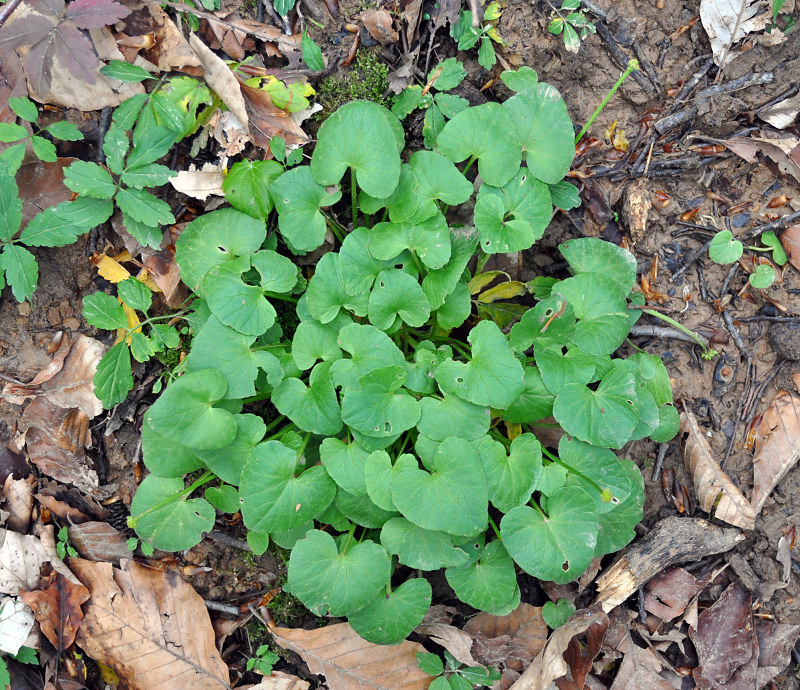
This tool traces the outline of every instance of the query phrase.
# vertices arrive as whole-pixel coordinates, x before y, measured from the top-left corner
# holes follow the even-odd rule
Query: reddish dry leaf
[[[520,671],[527,666],[536,655],[540,653],[547,640],[548,628],[541,615],[542,607],[534,607],[526,603],[521,603],[514,611],[504,616],[496,616],[483,612],[470,619],[464,626],[464,631],[472,635],[475,639],[473,650],[476,660],[483,664],[494,665],[487,660],[489,654],[499,654],[500,645],[495,640],[506,641],[502,651],[505,656],[501,659],[507,667]]]
[[[796,463],[800,455],[800,397],[787,391],[780,391],[764,413],[756,431],[754,442],[754,487],[751,501],[756,513],[760,511],[773,489]]]
[[[686,411],[681,414],[681,432],[687,435],[684,453],[687,468],[693,478],[695,490],[701,509],[710,513],[713,509],[715,517],[735,526],[750,530],[754,528],[756,512],[737,486],[727,477],[713,457],[713,452],[698,425],[693,413]]]
[[[568,670],[566,676],[554,681],[560,690],[583,690],[586,678],[591,670],[594,659],[599,654],[604,637],[609,625],[608,617],[604,616],[590,625],[585,633],[586,639],[579,641],[577,635],[571,639],[563,656],[568,665]]]
[[[17,478],[24,478],[32,474],[32,468],[26,461],[24,456],[11,450],[10,448],[0,449],[0,482],[4,482],[10,476]]]
[[[124,561],[121,568],[113,568],[110,563],[94,563],[81,559],[72,559],[70,564],[73,571],[88,587],[91,597],[85,608],[85,621],[78,633],[77,642],[91,658],[113,668],[125,686],[133,690],[152,690],[157,687],[173,690],[221,690],[230,686],[228,670],[214,644],[214,633],[203,599],[175,572],[150,569],[131,561]]]
[[[175,308],[182,304],[188,296],[187,289],[180,280],[180,273],[174,258],[174,252],[167,249],[147,254],[142,260],[152,279],[161,291],[168,306]]]
[[[73,643],[84,618],[81,605],[89,599],[89,591],[84,585],[71,583],[59,573],[54,571],[43,583],[42,589],[28,592],[20,591],[21,600],[32,609],[42,631],[57,650],[59,654]]]
[[[786,253],[790,263],[800,272],[800,225],[793,225],[785,230],[782,234],[780,238],[781,243]]]
[[[361,12],[360,17],[362,22],[367,30],[374,39],[383,45],[389,45],[395,43],[399,40],[399,36],[393,25],[392,15],[388,11],[381,9],[368,9]]]
[[[643,649],[632,643],[628,637],[622,664],[614,680],[611,690],[672,690],[673,685],[658,674],[664,667],[656,655],[648,648]]]
[[[734,153],[752,163],[757,160],[757,154],[761,153],[767,156],[777,165],[779,172],[791,176],[800,183],[800,139],[794,138],[774,138],[753,137],[749,138],[732,138],[721,142]]]
[[[74,488],[70,488],[55,482],[44,481],[42,489],[34,496],[43,506],[47,506],[64,524],[78,524],[94,520],[106,521],[109,516],[109,511],[99,503]]]
[[[760,619],[756,623],[756,633],[759,647],[757,681],[758,687],[762,688],[771,680],[784,671],[791,662],[791,652],[795,645],[800,634],[800,626],[796,625],[782,624]]]
[[[71,543],[81,556],[92,561],[106,561],[118,564],[121,560],[130,557],[130,551],[127,547],[126,537],[106,522],[86,522],[78,525],[73,525],[68,528],[69,539]]]
[[[71,199],[72,193],[63,183],[63,169],[77,160],[76,158],[60,158],[54,162],[46,162],[36,159],[22,164],[16,178],[20,191],[20,197],[23,201],[23,216],[22,227],[24,228],[33,217],[45,209]]]
[[[236,76],[244,100],[247,113],[250,134],[256,146],[268,150],[271,139],[275,136],[283,137],[287,145],[292,147],[304,145],[310,140],[288,113],[276,107],[266,91],[248,86]]]
[[[690,636],[696,648],[699,664],[693,671],[693,676],[698,686],[703,689],[716,687],[727,682],[738,668],[746,664],[754,655],[758,656],[757,643],[752,613],[752,596],[739,583],[733,583],[722,594],[716,603],[699,615],[697,630],[690,629]]]
[[[311,673],[324,675],[330,690],[398,689],[407,690],[422,690],[430,685],[431,677],[420,670],[417,664],[416,653],[427,651],[422,645],[407,640],[398,645],[390,646],[376,645],[363,640],[346,622],[312,630],[279,628],[272,628],[273,638],[280,646],[298,653],[308,665]]]
[[[645,609],[665,621],[669,621],[683,614],[686,607],[693,597],[703,589],[707,584],[698,580],[687,571],[682,568],[674,568],[656,576],[648,583],[645,592]]]

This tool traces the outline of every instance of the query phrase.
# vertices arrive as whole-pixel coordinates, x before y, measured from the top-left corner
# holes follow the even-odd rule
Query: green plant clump
[[[317,101],[325,108],[317,115],[318,119],[323,120],[343,105],[354,100],[367,100],[388,107],[390,103],[388,98],[384,96],[388,86],[388,76],[389,68],[374,51],[359,51],[351,69],[344,69],[333,75],[322,80],[317,90]]]
[[[317,616],[345,617],[363,638],[381,644],[399,643],[420,623],[431,602],[431,586],[423,573],[441,570],[458,597],[474,608],[502,615],[519,605],[518,568],[540,579],[565,583],[578,577],[595,557],[617,551],[630,541],[642,515],[643,481],[637,466],[612,452],[634,439],[668,440],[679,429],[667,372],[659,358],[641,353],[625,359],[614,356],[641,313],[634,256],[594,237],[561,244],[571,277],[493,283],[500,272],[482,270],[491,254],[524,251],[543,236],[555,207],[574,206],[574,187],[563,181],[574,156],[574,131],[560,94],[529,71],[503,73],[504,82],[518,93],[505,102],[463,108],[444,123],[431,148],[400,158],[406,143],[399,119],[381,105],[363,100],[345,104],[322,124],[310,163],[286,169],[277,161],[244,161],[233,166],[226,181],[227,207],[200,216],[185,228],[176,244],[176,261],[195,298],[186,317],[194,335],[181,372],[143,416],[142,451],[149,472],[132,501],[130,524],[144,542],[165,551],[192,548],[213,525],[218,511],[240,511],[254,552],[261,553],[272,543],[289,550],[287,590]],[[116,299],[87,297],[83,314],[95,327],[121,327]],[[329,229],[337,238],[335,250],[324,253],[307,281],[291,257],[320,248]],[[450,226],[446,210],[469,203],[475,193],[467,174],[475,165],[481,177],[470,225]],[[538,421],[552,416],[565,432],[557,450],[542,446],[533,431]],[[99,367],[95,384],[102,387],[130,364],[111,350]],[[276,303],[293,306],[300,322],[291,336],[281,328]],[[149,305],[133,282],[120,288],[123,301],[145,313]],[[350,230],[335,222],[326,209],[336,203],[353,217]],[[266,423],[253,405],[267,399],[279,414]],[[530,292],[537,302],[530,309],[506,300]],[[403,582],[393,576],[400,564],[417,573]]]

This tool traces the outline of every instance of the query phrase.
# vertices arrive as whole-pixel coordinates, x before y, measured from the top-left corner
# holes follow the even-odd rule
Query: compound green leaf
[[[148,163],[139,165],[135,167],[129,167],[121,174],[121,181],[128,186],[138,188],[152,187],[164,185],[173,177],[177,175],[176,171],[171,170],[166,166],[155,163]]]
[[[369,454],[355,443],[347,443],[335,438],[325,438],[320,445],[320,460],[330,476],[343,490],[355,496],[364,495],[367,491],[365,480],[365,464]],[[393,510],[393,506],[388,509],[381,505],[384,510]]]
[[[177,500],[170,500],[185,488],[183,478],[165,478],[150,473],[138,487],[131,505],[131,516],[135,521],[137,534],[155,548],[166,551],[178,551],[190,548],[200,542],[204,532],[210,531],[213,527],[216,515],[214,508],[204,499],[190,499],[183,497]]]
[[[150,338],[146,336],[141,332],[134,331],[130,335],[130,353],[137,362],[147,362],[157,352]]]
[[[147,312],[152,303],[152,294],[151,290],[136,278],[132,276],[118,283],[117,287],[119,296],[129,307],[142,312]]]
[[[281,413],[287,416],[304,431],[322,435],[335,435],[342,427],[342,414],[331,379],[330,362],[320,362],[311,370],[308,387],[297,378],[287,378],[273,391],[272,402]]]
[[[528,502],[538,483],[542,468],[542,456],[541,445],[533,434],[525,433],[515,438],[512,442],[508,456],[499,453],[479,454],[489,489],[489,499],[502,513],[508,513],[511,509]]]
[[[21,302],[31,297],[36,288],[38,280],[38,265],[32,253],[22,246],[10,243],[3,245],[0,255],[0,274],[5,271],[5,280],[10,286],[16,301]]]
[[[145,465],[150,473],[163,477],[174,477],[181,478],[187,474],[203,467],[204,463],[195,450],[177,443],[171,438],[155,431],[145,424],[142,428],[142,453]]]
[[[340,265],[340,258],[337,253],[329,252],[322,257],[317,264],[314,276],[310,279],[306,292],[306,298],[308,310],[312,317],[324,324],[333,320],[343,308],[351,311],[360,316],[366,315],[367,311],[368,295],[363,293],[358,295],[351,295],[346,292],[343,281],[343,271]]]
[[[410,275],[397,269],[388,269],[381,272],[376,279],[375,284],[369,296],[368,307],[369,320],[373,325],[382,330],[388,330],[398,316],[411,327],[419,328],[430,318],[430,306],[428,300],[418,282]]]
[[[325,121],[319,131],[317,145],[312,156],[310,168],[314,178],[321,185],[338,184],[348,168],[354,170],[358,186],[372,197],[385,198],[393,192],[398,183],[401,163],[394,129],[389,118],[397,118],[381,106],[368,101],[353,101],[342,106]]]
[[[334,361],[342,358],[342,352],[337,342],[339,331],[327,324],[322,324],[313,320],[301,322],[296,329],[292,344],[292,355],[296,365],[302,370],[310,369],[318,360],[327,361]]]
[[[310,530],[304,539],[297,542],[292,550],[288,567],[288,580],[293,594],[308,608],[317,615],[343,616],[352,614],[368,605],[388,583],[391,571],[390,560],[385,550],[370,540],[352,544],[344,552],[340,552],[332,536],[319,530]]]
[[[431,603],[431,587],[428,581],[422,578],[413,578],[405,582],[390,593],[379,593],[377,597],[358,612],[349,615],[348,622],[361,637],[374,644],[391,645],[401,643],[421,622]]]
[[[576,320],[573,309],[561,295],[555,294],[537,303],[535,307],[526,311],[520,321],[512,327],[509,336],[509,342],[514,351],[523,352],[533,345],[545,347],[552,346],[560,347],[569,341],[575,329]]]
[[[23,126],[12,123],[0,123],[0,142],[9,143],[19,141],[28,137],[29,135],[28,131]]]
[[[391,518],[398,515],[396,510],[386,511],[377,506],[366,493],[357,496],[339,488],[335,501],[336,508],[353,523],[371,529],[379,529]]]
[[[436,369],[435,377],[442,390],[479,405],[488,405],[497,409],[504,409],[517,400],[522,392],[524,384],[524,374],[522,366],[511,350],[506,337],[494,323],[489,321],[482,321],[469,332],[468,340],[472,347],[472,359],[467,364],[453,361],[445,361]]]
[[[634,527],[642,520],[644,497],[644,482],[640,471],[632,461],[625,459],[618,460],[628,473],[630,492],[627,498],[623,503],[612,510],[599,515],[597,547],[595,549],[595,556],[602,556],[609,553],[614,553],[625,547],[635,536]]]
[[[335,498],[336,486],[322,467],[312,467],[296,477],[298,459],[296,451],[277,441],[267,441],[256,446],[241,472],[240,493],[242,500],[242,515],[245,525],[250,529],[265,533],[273,531],[284,532],[302,525],[321,514]]]
[[[216,266],[236,260],[258,250],[266,237],[266,228],[262,220],[255,219],[233,208],[226,208],[207,213],[193,221],[184,229],[176,243],[176,261],[180,269],[182,279],[191,290],[202,292],[201,285],[207,273]]]
[[[445,532],[428,530],[419,527],[403,517],[395,517],[384,523],[381,532],[381,542],[390,554],[397,554],[399,562],[411,568],[432,571],[445,567],[464,565],[468,560],[467,553],[453,545],[453,537]]]
[[[212,471],[222,480],[234,486],[239,486],[243,467],[256,456],[255,449],[264,437],[266,430],[266,426],[260,417],[250,414],[237,414],[235,418],[237,425],[237,435],[231,443],[221,448],[210,450],[197,450],[193,453]]]
[[[215,403],[224,399],[227,388],[226,380],[222,374],[214,370],[203,370],[184,374],[167,388],[145,414],[144,423],[160,434],[172,438],[177,442],[191,448],[204,450],[224,447],[233,441],[238,431],[238,426],[234,415],[222,408],[214,407]]]
[[[259,287],[245,284],[242,279],[242,268],[230,262],[215,267],[208,272],[203,284],[208,304],[213,314],[224,324],[245,335],[257,336],[266,332],[275,322],[276,314],[274,307],[265,298],[263,290]]]
[[[301,166],[287,171],[271,182],[270,193],[279,214],[278,220],[280,232],[290,245],[298,252],[312,251],[324,243],[327,228],[325,219],[319,208],[331,206],[341,198],[341,191],[329,192],[325,187],[314,180],[311,169],[307,166]]]
[[[614,453],[607,449],[596,447],[565,435],[561,439],[559,445],[559,459],[569,469],[568,481],[582,489],[595,498],[599,513],[606,513],[620,506],[627,498],[631,490],[628,470]]]
[[[54,208],[59,217],[65,221],[81,228],[87,229],[96,227],[109,219],[114,212],[114,204],[112,199],[96,199],[88,197],[78,197],[75,201],[60,203]]]
[[[126,399],[128,394],[133,388],[133,379],[131,371],[131,351],[124,341],[113,346],[103,357],[98,364],[93,380],[95,388],[95,393],[107,410],[120,403]]]
[[[502,106],[509,117],[510,127],[507,131],[516,133],[516,145],[522,147],[530,174],[546,183],[556,183],[562,180],[570,168],[574,155],[574,131],[564,102],[557,90],[548,84],[541,83],[530,87],[504,102]],[[498,184],[485,180],[490,184]]]
[[[0,165],[5,171],[6,176],[13,176],[19,171],[25,156],[26,144],[23,142],[13,145],[5,149],[0,155]]]
[[[122,60],[111,60],[108,64],[101,68],[100,72],[107,78],[129,83],[138,83],[147,79],[154,79],[153,75],[143,68],[137,65],[134,65]]]
[[[125,188],[118,191],[116,201],[121,211],[132,219],[145,225],[153,227],[161,225],[173,224],[175,219],[168,204],[142,189]]]
[[[486,528],[488,499],[487,484],[478,454],[465,439],[450,437],[440,444],[434,455],[426,465],[431,472],[419,468],[414,457],[405,456],[397,459],[396,472],[392,485],[392,498],[399,511],[411,522],[426,529],[462,536],[471,536]]]
[[[632,253],[610,242],[603,241],[598,238],[577,238],[559,245],[559,249],[562,254],[575,273],[602,273],[613,279],[619,286],[622,292],[627,295],[636,283],[637,269],[637,262]]]
[[[566,583],[581,575],[593,558],[597,539],[598,515],[594,499],[579,488],[567,487],[556,490],[547,500],[548,513],[546,517],[540,510],[526,505],[517,507],[503,517],[500,528],[505,547],[514,560],[529,574],[542,580]]]
[[[64,185],[79,195],[100,199],[111,199],[118,190],[109,172],[98,164],[82,161],[76,161],[64,169]]]
[[[424,434],[434,440],[443,441],[450,436],[457,436],[470,441],[481,437],[488,432],[491,420],[489,407],[476,405],[454,395],[446,395],[440,399],[436,397],[424,397],[420,400],[421,416],[417,426],[420,433]]]
[[[477,609],[501,616],[510,613],[519,603],[517,580],[514,562],[508,554],[501,541],[496,540],[485,546],[478,561],[458,567],[449,567],[444,572],[448,583],[453,589],[460,600]]]
[[[506,110],[497,103],[488,103],[466,109],[456,115],[446,124],[436,140],[437,148],[448,158],[456,164],[471,157],[477,158],[480,175],[487,184],[500,187],[510,180],[518,171],[521,160],[521,151],[519,143],[508,137],[508,133],[514,131],[514,126]],[[566,170],[558,178],[563,178]]]
[[[537,367],[530,366],[525,367],[523,391],[518,400],[510,405],[502,415],[507,422],[523,424],[528,424],[551,416],[555,397],[544,384],[540,371]]]
[[[373,326],[365,324],[348,324],[340,329],[338,337],[339,347],[350,354],[351,358],[336,360],[331,366],[331,374],[334,384],[346,390],[357,387],[359,379],[374,370],[395,365],[402,366],[406,363],[402,353],[388,335]]]
[[[73,243],[79,236],[85,233],[86,229],[63,219],[59,216],[55,207],[49,207],[32,218],[20,234],[19,240],[28,246],[60,247]]]
[[[255,218],[266,220],[273,207],[273,202],[270,191],[270,184],[283,173],[283,167],[275,161],[255,161],[243,160],[233,165],[225,179],[222,186],[226,198],[232,206]]]
[[[414,110],[422,105],[424,97],[422,93],[422,87],[418,85],[414,84],[402,90],[395,98],[391,110],[400,120],[404,119]]]
[[[35,103],[27,97],[15,98],[17,97],[8,98],[8,105],[17,116],[29,122],[35,122],[38,117],[38,109]]]
[[[149,163],[153,163],[167,154],[175,142],[177,133],[169,128],[161,126],[145,127],[137,126],[132,136],[133,148],[127,160],[127,167],[130,168]]]
[[[355,387],[344,390],[342,398],[342,420],[352,428],[365,435],[380,438],[390,437],[414,427],[420,419],[420,405],[408,392],[398,390],[403,386],[407,375],[404,368],[398,364],[377,369],[359,378]]]
[[[424,219],[433,215],[439,210],[435,202],[439,200],[449,205],[453,206],[466,202],[472,194],[473,186],[461,173],[450,160],[438,153],[427,151],[420,151],[413,154],[409,161],[409,165],[416,178],[418,186],[417,191],[420,201],[420,205],[416,215],[417,219]]]

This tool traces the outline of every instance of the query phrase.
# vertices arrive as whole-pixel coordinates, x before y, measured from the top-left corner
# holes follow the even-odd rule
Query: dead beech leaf
[[[684,455],[687,468],[693,479],[695,490],[701,509],[709,513],[714,512],[715,517],[735,526],[750,530],[754,529],[756,512],[740,490],[725,474],[713,457],[713,452],[698,425],[693,413],[686,411],[680,414],[682,433],[688,434],[685,446]]]
[[[250,87],[237,77],[248,116],[249,131],[255,145],[268,151],[271,139],[275,136],[283,137],[287,146],[292,148],[304,145],[309,139],[300,127],[288,113],[278,108],[274,105],[268,92],[262,89]]]
[[[24,535],[0,528],[0,593],[9,594],[15,596],[19,593],[20,589],[31,590],[38,584],[41,565],[48,559],[40,539],[30,535]]]
[[[780,240],[783,247],[792,266],[800,272],[800,225],[793,225],[785,230],[781,235]]]
[[[480,613],[469,620],[464,626],[464,631],[476,638],[473,647],[473,654],[479,663],[493,665],[503,661],[507,667],[520,671],[541,651],[547,640],[548,628],[541,615],[542,609],[523,602],[512,612],[504,616],[495,616],[485,612]],[[478,651],[481,647],[488,647],[487,652],[492,648],[491,641],[499,638],[504,638],[503,658],[492,663],[485,659]]]
[[[5,521],[8,528],[23,534],[27,533],[30,522],[33,506],[33,489],[27,479],[16,479],[10,474],[3,485],[3,494],[9,514]]]
[[[420,670],[417,664],[416,654],[427,650],[418,643],[405,641],[398,645],[390,646],[376,645],[363,640],[346,622],[312,630],[282,628],[278,627],[271,630],[276,643],[299,654],[308,665],[311,673],[325,675],[330,690],[362,690],[366,688],[381,689],[422,690],[430,685],[431,677]]]
[[[778,129],[784,129],[790,126],[795,120],[800,110],[800,93],[792,97],[772,106],[758,110],[758,117]]]
[[[20,593],[21,600],[32,609],[42,631],[59,653],[72,644],[84,618],[81,606],[89,597],[89,591],[84,585],[71,583],[59,573],[53,571],[38,590]]]
[[[630,633],[625,641],[623,661],[610,690],[671,690],[674,686],[658,674],[664,667],[660,660],[650,649],[639,647],[630,640]]]
[[[295,676],[277,671],[273,671],[272,675],[266,678],[256,685],[244,686],[237,687],[237,690],[308,690],[311,684]]]
[[[79,159],[73,158],[59,158],[54,162],[47,162],[36,159],[23,163],[18,172],[16,178],[20,191],[20,197],[23,201],[23,229],[35,215],[45,209],[71,199],[71,192],[63,183],[63,169]]]
[[[168,306],[176,308],[183,303],[188,295],[186,288],[180,281],[180,273],[174,258],[174,252],[168,248],[155,252],[149,249],[142,255],[142,260],[154,283],[161,291]]]
[[[449,651],[459,662],[468,666],[474,666],[478,665],[471,653],[473,639],[470,634],[454,626],[446,624],[428,624],[423,622],[415,629],[416,633],[426,636]]]
[[[71,559],[71,568],[89,590],[91,597],[84,607],[85,620],[78,632],[76,641],[93,659],[113,668],[125,686],[133,690],[152,690],[157,687],[175,690],[221,690],[230,686],[228,670],[214,644],[214,634],[210,619],[202,598],[175,572],[149,569],[131,560],[123,561],[121,568],[115,568],[109,563],[94,563],[81,559]]]
[[[0,610],[2,614],[0,618],[0,651],[16,655],[21,647],[26,643],[35,623],[35,619],[31,610],[18,598],[0,596]],[[27,646],[31,646],[30,641]]]
[[[667,622],[683,614],[691,599],[704,588],[708,583],[699,580],[682,568],[673,568],[657,575],[646,585],[645,594],[645,609]]]
[[[127,547],[126,537],[112,526],[105,522],[86,522],[78,525],[71,525],[68,529],[70,542],[82,557],[92,561],[106,561],[118,564],[124,559],[128,558],[131,552]]]
[[[359,14],[361,20],[367,30],[374,39],[383,45],[389,45],[395,43],[399,40],[399,36],[393,25],[392,15],[387,11],[383,9],[366,9]]]
[[[792,176],[796,181],[800,182],[800,139],[791,137],[787,138],[769,138],[761,137],[735,138],[719,141],[737,155],[749,162],[757,161],[757,154],[761,153],[767,156],[777,165],[779,172]]]

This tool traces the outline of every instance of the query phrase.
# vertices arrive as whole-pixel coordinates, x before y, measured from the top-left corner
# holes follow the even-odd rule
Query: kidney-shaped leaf
[[[232,206],[255,218],[266,220],[273,207],[273,202],[270,192],[270,185],[283,171],[283,167],[275,161],[255,161],[243,160],[233,165],[224,180],[222,186],[226,198]]]
[[[430,304],[425,294],[417,281],[411,275],[393,268],[382,271],[376,279],[375,284],[369,296],[368,311],[370,321],[373,325],[382,330],[388,330],[394,323],[397,317],[412,327],[419,328],[430,318]]]
[[[628,294],[636,282],[637,268],[637,262],[632,253],[612,243],[595,238],[576,238],[558,246],[567,262],[576,273],[586,273],[593,272],[605,274],[617,282],[624,293]]]
[[[427,530],[416,525],[402,517],[394,517],[385,523],[381,531],[381,544],[392,554],[397,554],[399,562],[412,568],[431,571],[446,567],[463,565],[469,560],[466,552],[454,546],[453,537],[445,532]]]
[[[287,378],[273,391],[272,402],[281,413],[287,416],[304,431],[322,435],[334,435],[341,429],[342,423],[341,412],[330,374],[331,362],[320,362],[312,369],[307,386],[297,378]]]
[[[497,540],[486,545],[477,561],[458,567],[447,568],[445,574],[447,581],[461,600],[473,607],[498,616],[507,615],[519,605],[520,598],[514,562],[508,554],[501,541]]]
[[[578,486],[596,499],[599,513],[609,512],[622,504],[627,498],[631,491],[628,469],[613,452],[607,449],[594,446],[564,435],[559,442],[559,457],[569,470],[568,481]]]
[[[413,578],[405,582],[389,593],[382,592],[364,608],[348,617],[348,621],[355,631],[364,639],[375,644],[392,645],[401,643],[421,622],[431,603],[431,587],[428,581],[422,578]]]

